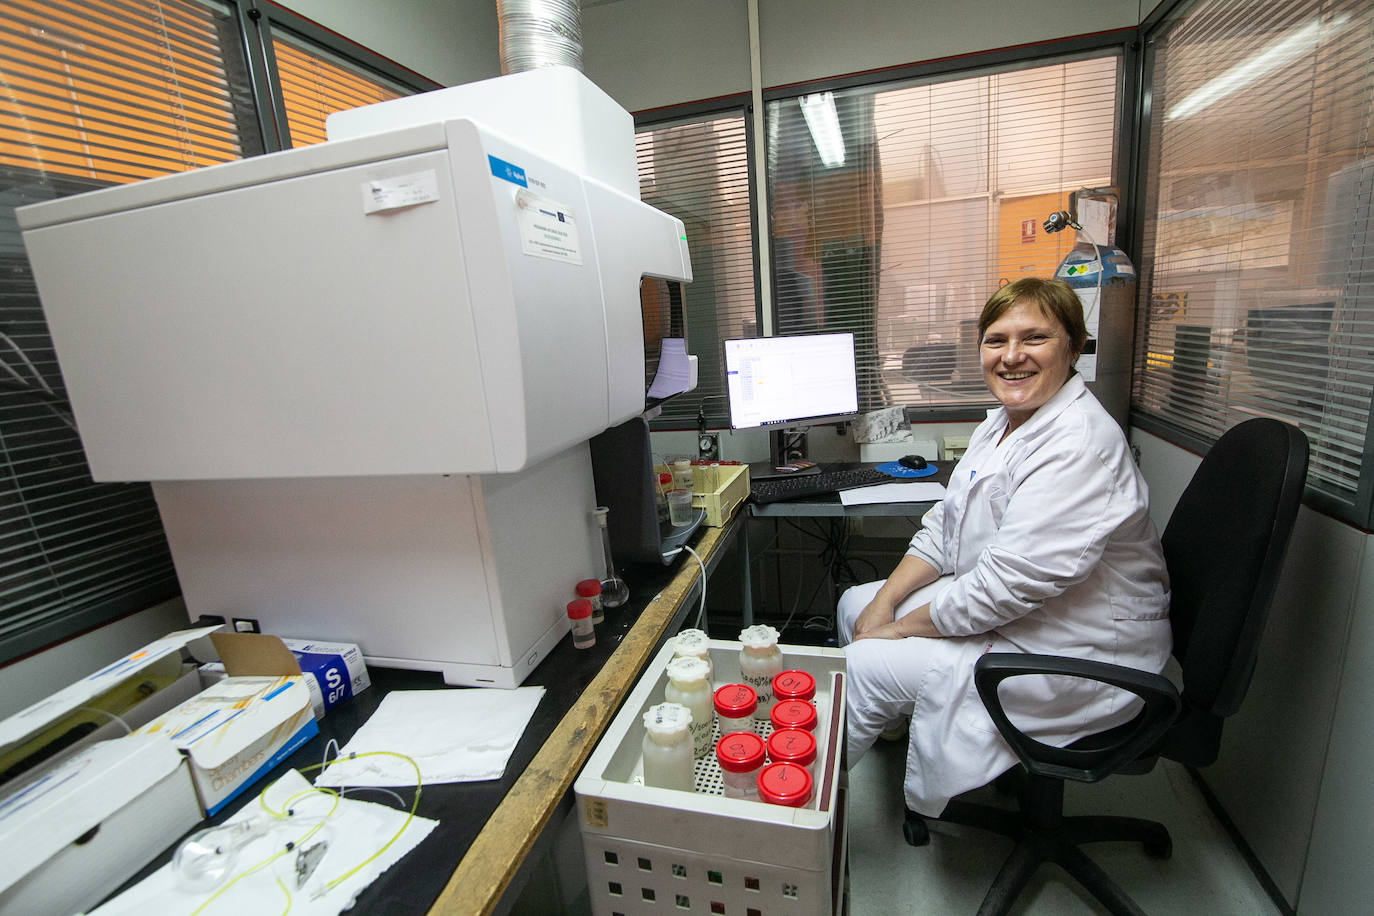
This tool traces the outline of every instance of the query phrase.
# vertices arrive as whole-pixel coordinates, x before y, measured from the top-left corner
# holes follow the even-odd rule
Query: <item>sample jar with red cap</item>
[[[591,618],[592,611],[590,602],[584,598],[576,598],[566,604],[566,612],[571,622],[573,643],[576,648],[589,648],[595,644],[596,638]]]
[[[816,759],[816,740],[810,732],[797,729],[778,729],[771,734],[766,743],[769,760],[774,763],[790,763],[800,766],[810,772]]]
[[[757,775],[757,790],[759,799],[768,803],[792,807],[801,807],[806,805],[812,797],[812,778],[805,768],[792,763],[769,763]]]
[[[716,756],[721,769],[725,797],[758,799],[757,780],[765,761],[765,745],[763,739],[753,732],[740,731],[722,735],[716,746]]]
[[[718,718],[722,735],[728,732],[738,730],[751,730],[758,699],[753,689],[746,684],[733,683],[721,686],[714,691],[713,698],[715,712]]]
[[[817,724],[817,716],[815,707],[808,701],[802,700],[788,700],[775,703],[769,715],[770,721],[775,729],[787,729],[792,728],[813,731]]]
[[[815,696],[816,686],[814,677],[805,671],[793,669],[783,671],[774,676],[772,680],[772,689],[776,701],[793,700],[791,699],[811,701]]]
[[[601,596],[601,585],[598,579],[590,578],[578,582],[575,587],[576,594],[580,597],[588,600],[591,606],[591,620],[594,625],[603,622],[604,617]]]

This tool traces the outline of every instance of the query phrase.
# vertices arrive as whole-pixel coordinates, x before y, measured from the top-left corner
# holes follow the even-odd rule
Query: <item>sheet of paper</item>
[[[416,772],[407,762],[385,755],[346,760],[350,753],[384,751],[407,755],[418,763],[424,784],[485,780],[500,778],[512,753],[544,693],[544,687],[523,687],[510,690],[479,688],[390,692],[339,754],[340,759],[325,770],[316,781],[320,786],[414,786]]]
[[[291,817],[275,817],[263,810],[256,790],[225,825],[249,822],[255,826],[247,833],[223,831],[212,837],[233,858],[218,885],[197,891],[188,890],[170,863],[92,912],[91,916],[160,913],[238,914],[288,912],[305,916],[335,916],[351,907],[356,898],[372,881],[417,846],[439,822],[417,816],[408,822],[410,798],[405,798],[406,809],[347,797],[336,801],[332,795],[312,792],[306,779],[293,769],[269,788],[262,803],[274,812],[292,810]],[[303,853],[313,865],[303,881],[298,879],[297,862]],[[289,841],[294,850],[284,852]]]
[[[662,399],[688,391],[690,384],[691,367],[685,339],[679,338],[664,338],[662,342],[659,364],[653,381],[647,393],[650,398]]]
[[[848,506],[884,503],[925,502],[942,500],[945,495],[945,487],[939,483],[923,481],[881,484],[840,491],[842,505]]]

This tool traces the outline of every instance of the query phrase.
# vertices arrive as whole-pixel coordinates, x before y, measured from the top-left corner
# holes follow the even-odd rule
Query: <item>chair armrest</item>
[[[1098,781],[1157,744],[1178,715],[1182,700],[1172,683],[1160,675],[1093,660],[1021,653],[985,653],[975,665],[975,685],[994,724],[1030,773],[1085,782]],[[1036,674],[1070,676],[1096,681],[1126,690],[1145,701],[1143,710],[1128,723],[1103,733],[1105,743],[1092,747],[1055,747],[1031,738],[1015,726],[1006,715],[997,688],[1006,678]]]

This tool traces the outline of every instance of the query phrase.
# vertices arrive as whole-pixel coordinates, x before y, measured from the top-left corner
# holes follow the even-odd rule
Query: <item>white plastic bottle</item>
[[[712,678],[712,667],[709,652],[709,637],[703,630],[694,628],[680,630],[674,639],[674,657],[697,657],[706,662],[708,667],[708,684]]]
[[[686,791],[694,791],[694,760],[691,730],[693,716],[686,706],[669,702],[650,707],[642,716],[646,733],[642,743],[644,784],[648,786]]]
[[[767,721],[774,701],[772,678],[783,670],[783,656],[778,645],[779,632],[769,625],[753,625],[741,631],[739,639],[743,646],[740,656],[740,668],[743,681],[754,689],[757,697],[757,706],[754,714],[756,719]]]
[[[707,663],[696,657],[682,657],[671,660],[666,667],[666,672],[669,682],[665,690],[665,701],[685,706],[691,712],[691,727],[694,757],[704,757],[711,748],[713,713],[712,697],[708,679],[708,668]]]

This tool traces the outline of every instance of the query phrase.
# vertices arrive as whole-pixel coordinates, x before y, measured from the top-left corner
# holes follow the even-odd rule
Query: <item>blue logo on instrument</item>
[[[519,167],[494,156],[488,156],[491,173],[496,177],[523,187],[528,187],[525,171]]]

